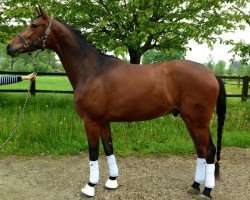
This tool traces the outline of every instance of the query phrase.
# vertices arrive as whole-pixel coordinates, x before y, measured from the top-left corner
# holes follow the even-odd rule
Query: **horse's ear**
[[[37,6],[36,8],[37,16],[40,16],[41,14]]]
[[[38,9],[39,15],[41,15],[45,20],[48,16],[47,13],[42,9],[40,5],[38,5],[38,7],[39,11]]]

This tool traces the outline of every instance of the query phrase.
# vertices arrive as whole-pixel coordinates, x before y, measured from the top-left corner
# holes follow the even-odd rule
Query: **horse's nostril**
[[[10,48],[10,44],[7,45],[7,50],[11,49]]]
[[[8,55],[10,55],[11,50],[11,46],[12,45],[8,44],[6,50]]]

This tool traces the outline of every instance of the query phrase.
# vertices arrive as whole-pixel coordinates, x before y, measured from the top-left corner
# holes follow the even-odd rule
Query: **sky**
[[[206,44],[200,45],[193,41],[190,41],[188,46],[192,48],[192,50],[187,52],[185,59],[186,57],[186,59],[201,63],[204,63],[208,61],[209,54],[211,54],[214,61],[216,63],[220,60],[222,60],[226,62],[228,66],[233,55],[233,53],[228,53],[233,47],[234,46],[227,45],[223,45],[219,44],[219,42],[214,45],[213,49],[209,49],[207,45]],[[247,28],[243,31],[238,30],[233,33],[222,34],[222,38],[225,39],[232,39],[237,42],[241,40],[245,41],[246,43],[250,43],[250,28],[248,25]]]

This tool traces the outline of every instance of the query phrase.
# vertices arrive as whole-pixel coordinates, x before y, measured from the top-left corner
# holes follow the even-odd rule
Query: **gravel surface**
[[[76,156],[66,156],[56,159],[49,156],[21,157],[11,156],[0,159],[0,200],[66,200],[75,200],[90,199],[81,194],[80,189],[85,185],[88,180],[89,163],[87,154],[84,153]],[[186,192],[193,181],[195,168],[196,156],[153,155],[149,155],[141,157],[127,156],[129,157],[117,157],[118,166],[120,171],[119,184],[119,188],[115,190],[107,190],[103,187],[109,175],[108,168],[105,156],[101,155],[99,160],[100,176],[100,181],[96,188],[96,195],[91,199],[96,200],[122,200],[151,199],[182,200],[193,199],[193,197]],[[250,200],[250,149],[228,148],[223,148],[221,162],[221,176],[220,180],[216,182],[216,187],[212,193],[213,199],[222,200]]]

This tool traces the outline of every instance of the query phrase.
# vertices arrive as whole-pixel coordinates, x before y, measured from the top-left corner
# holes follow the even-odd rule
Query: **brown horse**
[[[205,184],[205,188],[199,198],[207,199],[211,198],[211,192],[215,184],[215,171],[218,172],[221,146],[221,139],[226,110],[226,100],[224,84],[211,70],[200,64],[185,60],[174,61],[144,65],[133,65],[114,57],[103,54],[84,38],[79,31],[66,24],[54,19],[49,16],[39,7],[38,11],[38,17],[17,36],[10,41],[7,47],[8,55],[15,56],[21,53],[30,52],[40,49],[48,48],[56,52],[60,58],[74,91],[74,99],[77,113],[83,119],[89,146],[90,170],[90,180],[81,191],[88,196],[94,196],[94,186],[99,182],[99,169],[98,165],[99,147],[99,139],[101,138],[109,166],[110,176],[105,185],[108,188],[114,189],[118,187],[117,179],[118,175],[118,170],[113,150],[110,122],[121,121],[125,122],[148,120],[170,113],[179,114],[184,121],[193,140],[198,155],[194,182],[189,192],[195,194],[200,194],[200,184]],[[217,161],[214,165],[216,150],[211,137],[209,125],[214,109],[217,104],[218,126]]]

